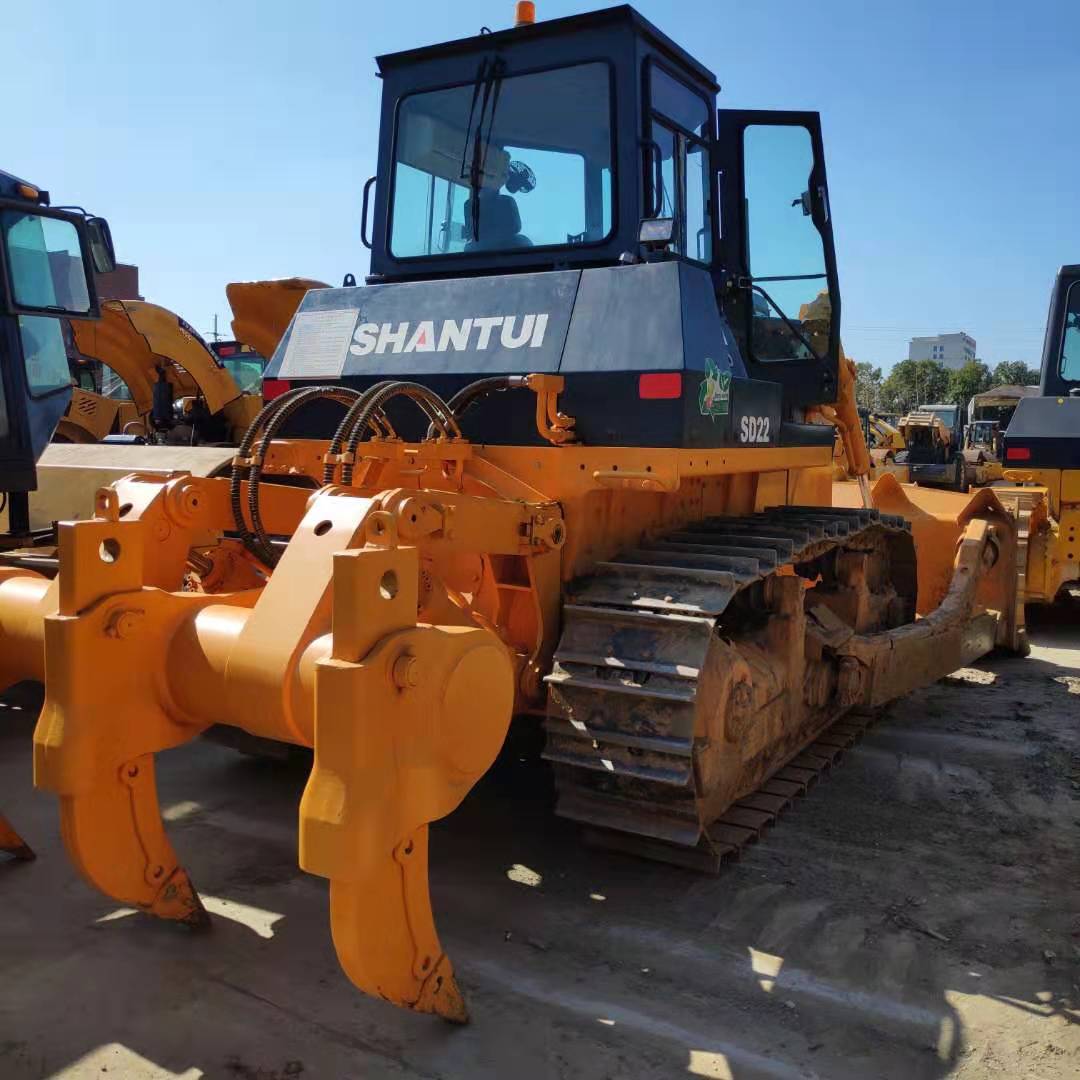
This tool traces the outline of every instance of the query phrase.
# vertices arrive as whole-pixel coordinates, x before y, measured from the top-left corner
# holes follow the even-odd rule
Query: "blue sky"
[[[443,40],[511,22],[511,0],[399,0],[391,4],[336,0],[189,0],[183,5],[146,0],[102,0],[91,13],[78,0],[53,0],[52,4],[20,5],[5,13],[0,90],[10,109],[1,122],[0,167],[50,188],[57,202],[78,202],[110,218],[120,257],[141,267],[143,293],[207,331],[216,312],[228,333],[227,281],[298,275],[339,283],[344,273],[367,270],[358,226],[361,187],[374,168],[379,90],[371,58],[377,53]],[[721,107],[812,108],[822,112],[843,298],[843,337],[848,354],[886,366],[905,356],[909,336],[962,329],[975,335],[983,359],[1038,361],[1050,285],[1058,264],[1080,261],[1080,139],[1076,127],[1080,4],[1073,0],[909,0],[895,4],[793,0],[638,0],[637,8],[719,74]],[[538,0],[539,18],[551,18],[605,5],[575,0]]]

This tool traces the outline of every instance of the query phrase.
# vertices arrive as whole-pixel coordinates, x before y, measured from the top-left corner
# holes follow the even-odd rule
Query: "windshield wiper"
[[[479,199],[493,128],[494,118],[505,70],[505,63],[500,57],[490,61],[485,57],[481,62],[474,85],[460,174],[463,179],[468,175],[470,190],[470,214],[473,241],[478,241],[480,212]],[[482,98],[472,142],[471,161],[466,175],[465,158],[468,153],[469,135],[473,130],[473,118],[478,97]],[[487,136],[482,135],[485,117],[488,121]]]

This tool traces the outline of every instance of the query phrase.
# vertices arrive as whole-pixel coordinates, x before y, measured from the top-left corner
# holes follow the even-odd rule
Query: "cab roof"
[[[18,187],[22,184],[36,188],[36,185],[32,185],[27,181],[4,171],[0,169],[0,197],[9,198],[21,198]]]
[[[720,90],[714,73],[697,60],[629,5],[625,4],[601,10],[549,20],[542,20],[530,25],[514,27],[427,46],[376,56],[380,72],[422,61],[494,48],[524,41],[533,41],[547,37],[565,37],[574,30],[607,26],[631,27],[636,33],[650,41],[653,46],[696,75],[714,91]]]

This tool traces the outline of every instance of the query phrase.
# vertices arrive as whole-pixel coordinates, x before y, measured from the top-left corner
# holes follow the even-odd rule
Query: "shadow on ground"
[[[33,864],[0,863],[0,1075],[13,1080],[51,1076],[210,1077],[269,1080],[293,1077],[601,1078],[606,1077],[805,1077],[1074,1076],[1080,1064],[1076,827],[1080,800],[1080,633],[1052,620],[1032,626],[1036,649],[1026,661],[1000,657],[896,704],[834,772],[738,863],[712,878],[581,847],[575,829],[553,815],[550,775],[538,761],[537,731],[519,725],[497,764],[459,811],[432,831],[432,891],[440,932],[470,998],[474,1023],[459,1030],[360,996],[340,974],[328,935],[326,887],[296,866],[296,812],[305,769],[249,759],[205,742],[160,755],[159,783],[170,834],[215,915],[213,930],[200,936],[117,909],[79,882],[61,851],[53,802],[29,789],[31,710],[0,710],[0,804],[40,852]]]

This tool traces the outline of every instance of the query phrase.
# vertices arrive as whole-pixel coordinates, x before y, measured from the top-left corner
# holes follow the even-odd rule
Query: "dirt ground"
[[[40,853],[36,863],[0,862],[0,1078],[278,1080],[286,1078],[507,1078],[830,1077],[1077,1077],[1080,1062],[1080,618],[1038,626],[1029,659],[994,658],[894,706],[833,771],[739,862],[713,879],[581,848],[573,828],[552,816],[550,779],[523,732],[458,813],[432,831],[432,889],[440,933],[470,1000],[474,1021],[463,1030],[395,1009],[354,992],[338,968],[328,935],[326,884],[298,871],[294,821],[304,770],[251,760],[204,742],[160,756],[160,789],[171,834],[216,920],[211,932],[195,934],[119,909],[81,884],[63,854],[52,800],[30,790],[30,714],[0,711],[0,804]]]

